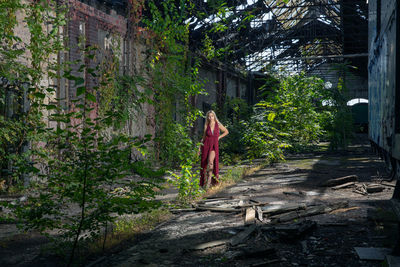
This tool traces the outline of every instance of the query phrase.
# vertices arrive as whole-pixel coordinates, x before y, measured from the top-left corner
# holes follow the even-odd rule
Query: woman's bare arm
[[[222,133],[219,137],[220,140],[222,138],[229,134],[229,132],[226,127],[225,127],[221,124],[219,124],[219,128],[222,132]]]

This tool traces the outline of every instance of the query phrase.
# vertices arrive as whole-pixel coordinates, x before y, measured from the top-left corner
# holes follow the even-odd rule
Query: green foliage
[[[265,86],[263,89],[263,95],[265,98],[255,105],[255,113],[248,122],[244,122],[243,126],[246,130],[243,139],[244,143],[248,146],[248,155],[250,158],[265,157],[272,161],[283,159],[283,154],[284,150],[289,149],[301,150],[314,144],[319,141],[324,132],[321,126],[321,120],[323,116],[321,112],[322,100],[326,98],[323,81],[315,77],[308,77],[303,73],[296,75],[279,77],[279,84],[276,83],[276,78],[271,78],[274,80],[267,80],[267,84],[272,85],[272,91],[267,92]]]
[[[320,110],[322,106],[322,100],[326,98],[326,93],[324,89],[324,84],[323,80],[313,76],[308,77],[303,74],[289,76],[282,80],[276,95],[271,104],[260,102],[258,105],[270,109],[268,120],[275,121],[279,125],[279,129],[288,135],[287,141],[295,148],[300,148],[309,146],[316,143],[324,132],[320,124],[321,116]]]
[[[332,71],[338,72],[340,75],[337,86],[328,90],[330,97],[329,105],[325,108],[329,111],[324,114],[324,120],[323,125],[327,132],[327,137],[330,142],[330,149],[346,148],[353,137],[354,133],[353,119],[351,109],[347,104],[348,98],[348,90],[346,86],[346,78],[352,75],[350,71],[351,66],[346,63],[342,64],[338,64],[334,66]]]
[[[73,76],[70,70],[65,72],[68,79],[75,82],[75,86],[81,86],[77,98],[73,101],[76,105],[75,109],[68,111],[58,110],[50,116],[51,121],[57,122],[57,128],[46,128],[47,145],[36,152],[36,160],[46,166],[47,172],[41,172],[34,168],[29,171],[36,174],[40,178],[36,186],[31,188],[32,192],[24,205],[11,206],[14,210],[16,215],[24,221],[23,228],[28,229],[36,229],[44,233],[49,230],[59,230],[59,237],[68,242],[73,241],[70,264],[74,258],[74,253],[78,245],[83,241],[93,240],[99,236],[102,228],[117,218],[117,214],[136,213],[158,206],[158,202],[152,201],[155,195],[154,188],[158,187],[156,180],[148,180],[136,181],[128,179],[132,166],[130,162],[130,154],[133,149],[141,150],[147,141],[121,134],[107,135],[105,131],[111,127],[119,116],[111,111],[94,119],[90,115],[93,110],[93,104],[95,100],[96,89],[90,90],[82,86],[83,82],[77,77]],[[84,51],[90,55],[90,50]]]
[[[285,138],[287,137],[287,133],[285,133],[279,130],[273,121],[270,120],[271,117],[267,111],[261,109],[256,111],[249,121],[242,122],[242,127],[246,130],[241,140],[247,147],[247,157],[251,159],[260,158],[266,158],[268,161],[273,162],[283,159],[283,152],[284,148],[288,148],[290,145],[285,142]]]
[[[132,171],[137,174],[141,177],[146,178],[161,178],[166,172],[164,168],[162,168],[155,170],[149,165],[152,164],[148,161],[142,160],[144,161],[137,161],[132,163],[131,168],[132,166]]]
[[[235,183],[239,181],[243,178],[245,170],[245,168],[241,167],[235,167],[227,170],[227,172],[223,175],[221,176],[221,180],[222,182],[226,182],[228,183],[233,182]]]
[[[197,196],[201,193],[199,186],[199,168],[193,166],[199,166],[197,151],[199,144],[192,141],[187,130],[183,126],[178,123],[176,123],[173,131],[170,131],[171,144],[166,143],[166,148],[171,150],[170,156],[175,158],[176,162],[179,162],[180,173],[168,172],[172,176],[171,183],[178,188],[178,200],[185,204]]]
[[[178,188],[178,200],[183,204],[188,204],[192,200],[201,194],[201,190],[199,184],[199,170],[193,172],[193,163],[189,161],[188,163],[184,163],[180,165],[180,173],[176,174],[172,172],[169,172],[172,177],[170,180],[171,184],[172,184]]]
[[[223,114],[219,118],[226,128],[227,127],[229,130],[229,134],[225,138],[221,140],[219,148],[221,161],[225,164],[229,164],[236,163],[246,152],[246,145],[244,142],[240,142],[245,133],[246,129],[244,126],[244,122],[249,120],[252,113],[252,108],[247,104],[245,100],[238,98],[227,98],[224,104],[223,111],[220,113]]]
[[[42,119],[43,111],[40,107],[46,96],[54,93],[54,88],[44,86],[41,80],[45,77],[54,77],[58,67],[51,55],[56,53],[62,49],[62,43],[59,38],[59,27],[65,24],[65,11],[63,5],[56,5],[54,1],[38,1],[33,3],[16,0],[9,0],[0,2],[0,21],[2,26],[0,30],[0,75],[2,79],[0,85],[0,127],[1,131],[0,140],[0,155],[1,169],[9,170],[0,174],[0,182],[6,180],[10,189],[16,184],[20,184],[23,176],[24,165],[29,164],[29,154],[24,153],[28,144],[38,142],[43,136],[44,123]],[[26,43],[14,32],[18,23],[16,14],[25,14],[26,28],[30,42]],[[29,98],[30,104],[30,110],[26,107]],[[56,16],[53,14],[56,6]],[[49,27],[42,27],[45,23]]]
[[[151,44],[153,48],[148,55],[148,67],[150,74],[147,86],[151,88],[154,93],[153,98],[155,110],[155,123],[156,127],[154,159],[159,161],[165,166],[181,168],[181,175],[175,176],[177,182],[175,184],[179,189],[179,199],[184,201],[198,191],[198,182],[192,171],[193,165],[197,163],[193,155],[197,153],[196,145],[191,138],[190,130],[196,120],[202,113],[192,105],[193,96],[204,93],[202,83],[198,78],[199,60],[191,57],[189,48],[187,15],[191,12],[190,0],[177,1],[167,0],[160,3],[150,0],[147,4],[150,15],[142,20],[153,36]]]

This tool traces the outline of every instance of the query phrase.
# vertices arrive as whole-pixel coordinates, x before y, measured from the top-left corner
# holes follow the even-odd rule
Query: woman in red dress
[[[206,113],[206,122],[204,126],[203,138],[202,139],[202,144],[199,149],[199,154],[201,151],[201,171],[200,186],[204,187],[205,186],[209,187],[211,185],[213,186],[218,184],[219,164],[219,146],[218,141],[229,133],[227,129],[219,122],[214,111],[211,110]],[[220,129],[223,132],[220,136]]]

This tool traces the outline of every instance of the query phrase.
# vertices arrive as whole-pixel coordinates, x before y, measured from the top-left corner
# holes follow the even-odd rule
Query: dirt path
[[[288,157],[287,162],[261,169],[238,184],[224,190],[214,197],[228,198],[227,202],[238,201],[267,202],[271,205],[327,205],[348,200],[348,207],[323,214],[301,218],[282,223],[272,224],[268,218],[264,218],[263,222],[257,220],[251,225],[244,225],[244,213],[226,212],[196,211],[179,213],[171,220],[159,226],[140,242],[126,246],[120,253],[107,256],[96,262],[95,266],[381,266],[381,261],[372,261],[360,260],[353,247],[381,247],[392,248],[395,237],[395,222],[390,219],[383,219],[385,214],[392,218],[388,203],[394,189],[388,186],[381,192],[364,195],[352,192],[355,187],[335,190],[317,185],[329,179],[355,174],[359,177],[358,184],[367,184],[380,182],[384,173],[383,163],[371,153],[366,143],[350,147],[348,152],[334,153],[305,154]],[[234,245],[228,242],[245,231],[252,232],[245,239]]]

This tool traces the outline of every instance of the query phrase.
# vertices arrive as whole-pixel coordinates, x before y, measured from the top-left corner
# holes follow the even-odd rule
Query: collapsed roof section
[[[263,70],[270,65],[279,66],[285,65],[292,70],[309,70],[323,63],[330,62],[341,62],[348,57],[354,66],[365,68],[367,60],[368,8],[366,0],[230,0],[225,1],[211,0],[196,0],[194,16],[190,20],[190,33],[191,49],[200,50],[204,39],[209,37],[217,49],[224,49],[229,53],[223,53],[219,59],[224,62],[242,66],[252,70]],[[365,69],[362,73],[366,75]]]

